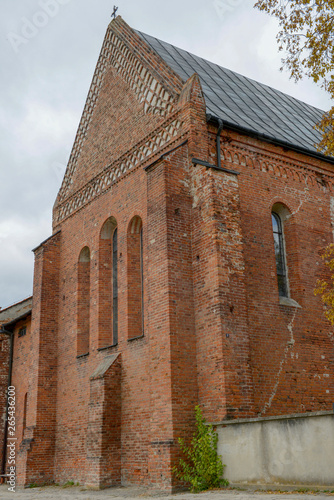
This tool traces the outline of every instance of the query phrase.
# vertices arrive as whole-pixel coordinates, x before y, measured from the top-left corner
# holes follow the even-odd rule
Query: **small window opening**
[[[27,331],[26,326],[25,326],[21,328],[20,329],[18,333],[18,337],[22,337],[26,335]]]
[[[24,436],[24,432],[26,428],[27,410],[27,402],[28,394],[26,393],[24,397],[23,415],[22,430],[22,439]]]
[[[288,297],[287,273],[286,268],[286,260],[285,253],[283,232],[281,219],[279,215],[273,212],[272,213],[272,221],[275,253],[277,277],[279,294],[280,297]]]

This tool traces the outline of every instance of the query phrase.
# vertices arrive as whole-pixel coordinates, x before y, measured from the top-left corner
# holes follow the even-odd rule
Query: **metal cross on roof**
[[[110,16],[114,19],[116,18],[116,14],[118,10],[118,7],[114,6],[112,15]]]

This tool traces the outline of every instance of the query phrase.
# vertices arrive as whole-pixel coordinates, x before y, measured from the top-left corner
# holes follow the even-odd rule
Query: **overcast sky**
[[[104,0],[0,0],[0,55],[1,59],[0,102],[0,157],[0,306],[5,307],[32,294],[33,256],[31,250],[52,233],[51,222],[52,207],[63,176],[105,33],[115,3]],[[314,84],[307,80],[297,85],[288,79],[288,74],[279,72],[280,60],[275,39],[277,28],[275,21],[252,8],[253,2],[249,0],[167,0],[117,0],[118,12],[130,26],[187,50],[237,72],[274,87],[322,109],[328,109],[331,105],[325,94]]]

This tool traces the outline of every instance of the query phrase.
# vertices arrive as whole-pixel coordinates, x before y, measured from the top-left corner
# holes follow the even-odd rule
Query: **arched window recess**
[[[288,291],[287,270],[286,261],[286,257],[284,240],[283,229],[282,221],[280,215],[273,211],[271,215],[272,215],[272,221],[275,253],[277,278],[279,295],[281,297],[289,297]]]
[[[117,222],[114,217],[110,217],[104,224],[101,230],[99,248],[99,350],[103,350],[118,344],[118,237]]]
[[[275,259],[276,263],[276,271],[279,299],[280,305],[301,308],[298,302],[291,298],[291,288],[294,294],[300,294],[300,290],[298,274],[298,252],[296,248],[298,241],[295,236],[294,229],[294,221],[288,208],[283,203],[275,203],[272,209],[271,215],[274,244]]]
[[[128,340],[132,340],[144,336],[144,287],[143,264],[143,227],[141,218],[139,216],[135,216],[131,221],[128,228],[127,243],[127,265],[128,287]]]
[[[77,294],[77,358],[89,354],[90,334],[90,260],[90,251],[88,247],[84,247],[81,252],[79,258],[78,264],[77,287],[78,285]]]

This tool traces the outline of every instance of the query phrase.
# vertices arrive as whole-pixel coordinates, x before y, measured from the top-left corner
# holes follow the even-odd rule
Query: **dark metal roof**
[[[239,128],[248,130],[294,147],[304,149],[312,153],[318,153],[314,145],[320,142],[321,134],[312,127],[322,119],[323,111],[261,83],[219,66],[215,64],[146,34],[137,32],[156,53],[185,81],[195,73],[199,75],[204,93],[208,115],[223,119],[227,124]],[[327,158],[319,154],[323,158]]]
[[[0,310],[0,325],[8,325],[18,321],[24,317],[31,313],[32,308],[32,304],[33,298],[29,297],[19,302],[7,307],[4,309]]]

